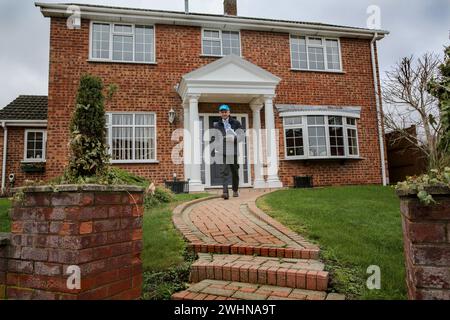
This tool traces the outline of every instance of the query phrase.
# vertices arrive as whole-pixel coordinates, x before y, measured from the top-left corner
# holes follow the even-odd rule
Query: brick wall
[[[36,187],[25,192],[23,200],[15,202],[11,211],[12,229],[9,248],[7,250],[6,298],[11,299],[48,299],[52,300],[69,299],[94,300],[103,299],[137,299],[141,296],[142,282],[142,264],[141,260],[142,240],[143,192],[139,188],[133,187],[122,188],[98,186],[59,186],[59,192],[54,192],[48,187]],[[81,288],[73,290],[67,287],[67,268],[72,265],[81,268]],[[0,264],[0,290],[4,269]],[[0,248],[0,259],[3,254]]]
[[[158,164],[142,164],[125,165],[121,167],[159,182],[172,177],[173,172],[183,177],[183,166],[174,166],[171,161],[171,150],[177,143],[170,140],[173,130],[183,127],[181,100],[173,88],[183,75],[217,59],[201,57],[201,28],[188,26],[156,25],[156,65],[89,62],[89,21],[83,20],[81,30],[67,30],[65,19],[52,18],[50,42],[49,116],[48,141],[47,164],[48,179],[61,174],[67,159],[68,124],[73,108],[78,82],[81,74],[90,73],[100,76],[106,84],[115,83],[120,87],[113,100],[107,104],[107,111],[152,111],[157,112]],[[277,91],[276,103],[319,105],[355,105],[363,107],[359,126],[359,141],[362,160],[342,162],[320,162],[284,161],[283,131],[280,130],[281,178],[286,185],[292,185],[292,175],[312,174],[317,185],[372,183],[381,183],[381,177],[377,122],[369,40],[341,38],[344,74],[291,71],[289,34],[242,30],[241,35],[243,57],[282,78]],[[170,126],[166,116],[172,107],[177,113],[179,120]],[[276,116],[276,127],[281,129],[281,119]],[[216,113],[216,107],[210,111]]]
[[[24,158],[24,137],[25,129],[31,129],[33,128],[17,127],[8,127],[8,147],[7,154],[6,177],[6,189],[9,190],[10,186],[8,178],[9,174],[14,173],[15,175],[15,182],[14,186],[22,186],[25,180],[42,180],[46,179],[45,173],[26,173],[21,170],[21,163]],[[0,169],[3,165],[3,155],[4,133],[3,128],[0,128]]]
[[[401,196],[401,207],[404,238],[404,248],[407,274],[406,278],[408,289],[408,295],[409,299],[420,300],[429,300],[433,299],[446,300],[450,300],[450,192],[446,189],[446,195],[435,194],[434,197],[438,204],[430,206],[421,205],[417,197]]]

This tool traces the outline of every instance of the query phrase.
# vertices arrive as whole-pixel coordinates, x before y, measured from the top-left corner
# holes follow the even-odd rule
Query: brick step
[[[199,254],[199,260],[195,262],[192,266],[190,277],[190,282],[196,283],[206,279],[249,283],[263,285],[270,285],[300,289],[323,291],[327,290],[329,277],[328,272],[324,271],[324,264],[316,260],[304,259],[282,259],[266,257],[235,255],[221,255]]]
[[[321,291],[297,289],[285,287],[253,284],[238,282],[211,280],[205,280],[191,285],[187,290],[172,294],[172,300],[345,300],[345,296],[333,293],[328,293]]]
[[[192,243],[187,246],[188,248],[196,253],[232,254],[269,257],[302,259],[319,259],[319,249],[298,248],[280,247],[275,247],[260,245],[262,246],[245,244],[209,244]]]

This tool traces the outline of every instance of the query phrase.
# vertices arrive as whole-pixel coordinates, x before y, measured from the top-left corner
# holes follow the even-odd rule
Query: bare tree
[[[436,75],[439,65],[441,61],[438,55],[431,53],[427,53],[416,60],[413,56],[404,58],[395,65],[391,70],[386,72],[383,87],[382,94],[384,102],[384,123],[387,132],[395,131],[397,139],[401,139],[406,140],[423,152],[426,156],[428,160],[428,166],[431,168],[439,167],[441,160],[441,154],[438,149],[438,140],[441,129],[440,112],[437,99],[427,92],[428,84]],[[419,138],[415,135],[413,131],[407,129],[415,125],[419,133]]]

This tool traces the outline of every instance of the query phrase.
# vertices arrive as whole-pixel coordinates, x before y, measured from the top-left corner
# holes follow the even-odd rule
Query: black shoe
[[[229,194],[225,193],[222,195],[223,200],[224,199],[225,200],[229,200]]]
[[[235,198],[239,197],[239,192],[233,192],[233,197],[235,197]]]

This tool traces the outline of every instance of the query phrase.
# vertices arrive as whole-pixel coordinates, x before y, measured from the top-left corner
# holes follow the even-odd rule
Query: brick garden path
[[[248,300],[284,299],[305,300],[343,299],[343,296],[326,292],[328,285],[328,272],[324,271],[324,265],[319,260],[319,249],[257,208],[255,200],[266,193],[263,191],[251,190],[243,190],[240,197],[226,201],[220,198],[196,201],[179,206],[174,210],[173,223],[182,232],[190,248],[199,254],[199,258],[192,266],[190,280],[191,284],[187,290],[174,294],[172,298],[180,300],[235,299]]]

